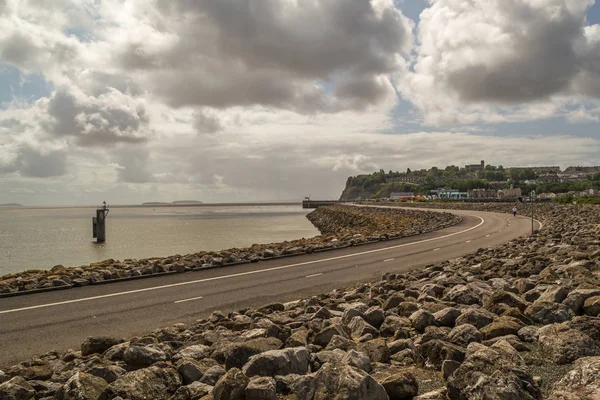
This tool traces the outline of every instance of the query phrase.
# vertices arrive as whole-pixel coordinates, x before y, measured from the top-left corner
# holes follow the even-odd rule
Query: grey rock
[[[390,375],[379,381],[379,382],[384,388],[389,397],[390,400],[409,400],[418,394],[419,386],[415,377],[409,372],[401,372]]]
[[[587,299],[586,299],[583,306],[583,310],[586,315],[593,316],[595,317],[600,315],[600,296],[594,296]]]
[[[463,324],[453,328],[451,332],[448,335],[448,341],[462,347],[467,347],[470,343],[475,342],[483,342],[483,334],[472,325],[468,324]]]
[[[481,297],[476,293],[472,289],[465,285],[459,284],[449,289],[442,298],[445,301],[449,301],[454,302],[460,304],[470,305],[477,304],[481,304]]]
[[[109,384],[103,379],[93,375],[80,372],[78,372],[72,377],[56,392],[55,397],[56,400],[98,400],[103,392]]]
[[[469,324],[474,326],[479,329],[480,329],[493,322],[495,315],[487,310],[478,308],[469,308],[462,311],[461,315],[457,318],[455,322],[456,326],[464,324]]]
[[[342,360],[342,364],[343,363],[364,371],[368,373],[372,370],[370,357],[364,353],[353,350],[349,350],[346,354]]]
[[[600,296],[600,289],[575,289],[569,293],[567,297],[563,300],[563,304],[564,304],[573,310],[574,313],[578,315],[581,314],[583,307],[585,302],[588,298],[596,296]]]
[[[166,353],[160,350],[151,347],[134,345],[127,348],[123,355],[123,359],[128,365],[136,367],[146,367],[160,361],[166,361],[168,358]]]
[[[17,376],[1,384],[0,385],[0,399],[5,400],[28,400],[34,397],[36,392],[26,380],[19,376]]]
[[[375,339],[359,344],[358,350],[368,355],[371,361],[372,362],[387,363],[391,355],[386,341],[380,338],[379,339]]]
[[[575,329],[587,335],[595,341],[600,342],[600,317],[582,316],[577,316],[568,322],[568,326],[573,329]]]
[[[189,358],[199,360],[209,357],[210,353],[210,347],[204,345],[198,344],[199,345],[194,345],[183,348],[179,350],[174,354],[172,358],[174,362],[184,358]]]
[[[554,323],[558,323],[570,320],[576,315],[574,313],[570,308],[563,304],[547,301],[536,300],[534,303],[527,307],[525,314],[531,318],[536,323],[545,325]]]
[[[433,314],[435,321],[436,325],[440,326],[453,327],[455,326],[456,320],[461,314],[461,311],[455,308],[451,307],[447,307]]]
[[[565,376],[553,385],[553,393],[549,398],[558,397],[559,392],[565,392],[573,396],[574,399],[595,399],[600,398],[600,357],[585,357],[579,359],[573,363],[571,370],[565,374]]]
[[[445,381],[460,367],[461,363],[457,361],[453,360],[445,360],[442,364],[441,373],[442,371],[442,376]]]
[[[340,349],[346,351],[357,348],[357,344],[352,340],[338,335],[334,335],[331,339],[328,344],[325,348],[325,350],[329,350]]]
[[[204,398],[212,392],[213,386],[208,385],[198,382],[193,382],[186,386],[182,386],[178,389],[170,400],[200,400]]]
[[[365,311],[364,316],[365,321],[375,328],[379,329],[383,323],[385,319],[385,313],[383,309],[377,306],[374,306]]]
[[[464,361],[466,349],[451,343],[440,340],[432,340],[423,344],[418,348],[419,354],[425,366],[433,368],[439,371],[441,369],[442,365],[445,360],[453,360],[459,362]]]
[[[94,366],[86,370],[85,372],[91,375],[104,379],[107,383],[111,383],[115,381],[122,375],[127,372],[126,370],[116,365],[109,365],[107,366]]]
[[[110,348],[118,344],[123,342],[123,340],[111,337],[103,337],[89,337],[85,339],[81,346],[81,352],[84,357],[91,354],[98,353],[103,353]]]
[[[268,377],[258,377],[250,380],[245,390],[245,395],[246,400],[278,400],[276,389],[276,383],[274,378]]]
[[[367,334],[370,334],[374,336],[379,334],[378,330],[367,322],[362,318],[357,316],[352,319],[348,325],[348,329],[350,330],[350,336],[353,338],[359,338]]]
[[[348,365],[327,363],[314,375],[315,382],[313,400],[319,400],[334,399],[359,400],[390,400],[384,388],[378,382],[365,372],[354,368]]]
[[[180,387],[182,382],[178,373],[172,368],[164,368],[154,365],[149,367],[126,373],[109,385],[100,398],[102,400],[107,400],[119,396],[125,399],[134,400],[146,400],[150,399],[159,400],[168,400],[176,391]]]
[[[342,325],[335,323],[330,326],[325,328],[315,335],[314,340],[313,338],[313,343],[319,346],[325,347],[329,342],[334,335],[339,335],[348,338],[350,337]]]
[[[195,381],[199,381],[204,375],[203,367],[195,360],[190,358],[185,359],[181,360],[177,363],[177,370],[182,378],[184,384],[187,385]]]
[[[422,310],[418,310],[409,317],[410,320],[413,326],[417,331],[422,332],[424,331],[426,327],[430,326],[435,324],[435,320],[434,316],[430,313],[426,311]]]
[[[448,397],[453,400],[490,399],[521,399],[525,400],[542,399],[542,393],[535,383],[532,376],[525,371],[500,349],[483,347],[468,356],[457,370],[449,376],[447,381]]]
[[[207,369],[204,373],[203,377],[200,380],[200,382],[211,386],[215,386],[218,381],[221,377],[225,375],[226,371],[220,365],[216,365]]]
[[[225,375],[221,377],[214,387],[212,394],[214,400],[245,400],[245,390],[250,381],[239,369],[234,367],[227,371]]]
[[[290,337],[285,341],[285,347],[294,347],[307,346],[308,342],[308,330],[303,329],[296,332],[292,333]]]
[[[487,325],[480,329],[481,333],[484,335],[485,339],[490,339],[501,336],[512,335],[510,334],[516,335],[518,332],[524,325],[521,321],[511,317],[497,317],[491,324]]]
[[[305,347],[300,347],[296,348],[288,348],[281,350],[273,350],[265,352],[252,356],[244,366],[243,369],[244,374],[249,377],[256,376],[269,376],[295,374],[303,375],[307,373],[309,361],[309,354]]]
[[[569,292],[564,287],[560,286],[549,287],[543,294],[542,292],[541,296],[536,300],[541,301],[547,301],[551,302],[560,303],[568,296]]]
[[[600,349],[596,343],[588,336],[579,331],[562,324],[554,324],[545,326],[539,330],[539,342],[542,348],[548,355],[552,361],[558,364],[565,364],[570,363],[580,358],[590,356],[600,356]]]
[[[260,338],[243,342],[233,343],[228,346],[225,351],[225,364],[227,371],[231,368],[241,368],[248,362],[249,358],[254,355],[262,353],[266,351],[280,349],[283,344],[281,341],[275,338]]]

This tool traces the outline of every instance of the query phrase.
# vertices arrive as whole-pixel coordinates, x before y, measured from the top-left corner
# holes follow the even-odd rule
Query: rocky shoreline
[[[192,254],[139,260],[129,259],[122,261],[111,259],[74,268],[68,268],[61,265],[55,266],[49,270],[29,270],[0,277],[0,297],[15,295],[37,291],[56,290],[166,274],[221,267],[282,257],[336,249],[351,246],[409,236],[432,231],[460,223],[460,217],[447,213],[422,212],[407,210],[360,209],[349,206],[321,207],[306,216],[322,234],[312,238],[276,243],[255,245],[246,248],[209,252],[204,251]]]
[[[0,399],[126,399],[217,400],[232,399],[361,400],[412,399],[417,400],[518,399],[591,400],[600,398],[600,211],[600,206],[544,205],[536,209],[545,225],[535,236],[516,239],[504,245],[477,251],[473,254],[402,274],[386,274],[377,282],[363,283],[288,304],[273,303],[258,309],[244,309],[227,314],[217,312],[190,325],[178,324],[135,338],[87,338],[77,351],[51,352],[0,372]],[[503,207],[498,205],[444,205],[449,208],[466,208],[496,211]]]

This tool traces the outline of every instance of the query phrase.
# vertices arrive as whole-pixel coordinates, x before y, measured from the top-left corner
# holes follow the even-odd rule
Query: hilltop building
[[[484,160],[481,160],[480,164],[477,164],[465,165],[465,169],[473,171],[483,171],[485,167],[485,163]]]

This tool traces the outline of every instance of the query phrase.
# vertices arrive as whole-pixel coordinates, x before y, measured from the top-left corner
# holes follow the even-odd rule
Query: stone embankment
[[[11,295],[38,290],[48,290],[106,283],[112,281],[144,277],[161,274],[176,273],[253,262],[287,256],[310,253],[341,248],[418,234],[444,228],[460,222],[460,217],[447,213],[421,212],[410,210],[368,209],[337,205],[330,207],[321,207],[307,215],[308,219],[319,229],[322,234],[312,238],[268,244],[256,244],[248,248],[234,249],[211,252],[204,251],[192,254],[137,260],[129,259],[121,261],[111,259],[74,268],[68,268],[58,265],[49,270],[30,270],[0,277],[0,295]]]
[[[0,399],[163,399],[180,400],[203,399],[373,400],[400,399],[428,400],[515,399],[592,400],[600,397],[600,207],[545,205],[538,210],[546,226],[536,236],[516,239],[507,244],[403,274],[385,274],[380,281],[360,284],[291,303],[266,305],[259,309],[243,309],[227,314],[216,312],[189,325],[179,324],[133,338],[87,338],[77,351],[51,352],[0,372]],[[491,211],[496,205],[479,205]]]

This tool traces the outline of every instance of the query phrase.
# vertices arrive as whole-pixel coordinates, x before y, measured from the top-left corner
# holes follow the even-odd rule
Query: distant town
[[[401,200],[414,199],[435,200],[440,199],[469,200],[513,200],[534,195],[536,199],[544,200],[561,198],[590,197],[600,198],[600,166],[570,166],[563,171],[559,166],[511,167],[486,165],[484,160],[477,164],[471,164],[460,167],[452,165],[442,169],[435,167],[413,171],[409,168],[404,172],[381,170],[372,174],[349,177],[340,200],[381,199]]]

